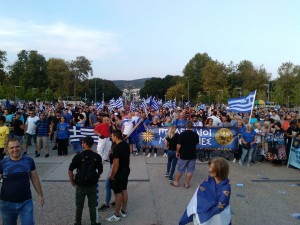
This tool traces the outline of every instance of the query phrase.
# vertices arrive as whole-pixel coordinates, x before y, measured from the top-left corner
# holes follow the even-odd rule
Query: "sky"
[[[243,60],[250,60],[255,67],[264,66],[274,79],[278,76],[277,71],[281,64],[289,61],[300,66],[300,0],[213,0],[209,1],[199,0],[149,0],[53,0],[49,1],[33,0],[2,0],[0,4],[0,50],[6,51],[9,63],[14,63],[20,50],[36,50],[48,59],[52,57],[73,60],[78,56],[84,56],[92,61],[94,77],[111,80],[128,80],[151,77],[164,77],[168,75],[181,75],[186,64],[198,53],[207,53],[212,59],[229,64],[231,61],[236,64]]]

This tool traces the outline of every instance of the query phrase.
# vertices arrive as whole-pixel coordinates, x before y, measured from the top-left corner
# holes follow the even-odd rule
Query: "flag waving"
[[[240,97],[241,98],[234,98],[228,99],[229,108],[228,111],[237,112],[251,112],[253,108],[256,94],[256,90],[252,92],[249,95]]]
[[[214,179],[209,175],[197,189],[186,209],[178,225],[184,225],[195,220],[199,223],[194,224],[207,225],[230,225],[231,221],[230,200],[231,188],[229,179],[226,179],[217,184]]]

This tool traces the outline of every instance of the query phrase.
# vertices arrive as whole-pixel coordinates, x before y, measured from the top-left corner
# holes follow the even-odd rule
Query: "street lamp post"
[[[182,95],[182,107],[183,105],[183,99],[184,95]]]
[[[96,105],[96,96],[97,98],[96,93],[96,77],[95,80],[95,101],[94,101]]]
[[[270,83],[266,84],[263,85],[268,87],[267,92],[268,103],[270,100]]]
[[[164,95],[165,99],[165,104],[166,102],[166,95]]]
[[[189,79],[187,77],[188,87],[188,103],[190,101],[189,98]]]
[[[288,96],[288,104],[287,105],[289,109],[290,107],[289,106],[289,102],[290,96]]]

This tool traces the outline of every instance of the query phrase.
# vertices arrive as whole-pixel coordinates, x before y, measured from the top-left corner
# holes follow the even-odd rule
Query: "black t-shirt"
[[[166,140],[168,141],[169,145],[169,146],[168,150],[175,151],[176,151],[176,147],[178,142],[179,136],[178,132],[177,134],[176,132],[175,135],[171,138],[167,137]]]
[[[21,120],[17,119],[15,119],[13,123],[14,130],[14,134],[18,136],[23,136],[24,134],[24,129],[23,129],[19,127],[24,124],[23,123]]]
[[[123,141],[119,142],[121,143],[116,144],[116,145],[113,150],[112,159],[118,158],[119,160],[119,165],[118,172],[123,170],[125,169],[129,169],[130,159],[130,148],[128,143]]]
[[[196,159],[196,146],[199,142],[199,135],[191,130],[187,130],[183,132],[179,135],[178,145],[179,144],[181,145],[180,154],[180,158],[184,160],[187,160]]]
[[[102,159],[100,155],[96,153],[91,150],[85,150],[80,153],[76,154],[72,160],[72,161],[69,167],[69,170],[72,171],[75,169],[80,169],[82,164],[82,158],[86,157],[84,156],[92,157],[96,158],[97,164],[95,164],[95,166],[97,170],[99,177],[102,174],[103,170]]]

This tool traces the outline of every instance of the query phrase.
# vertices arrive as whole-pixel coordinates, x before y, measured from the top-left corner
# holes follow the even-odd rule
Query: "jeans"
[[[248,162],[251,162],[252,158],[253,150],[254,152],[254,148],[252,145],[251,148],[248,150],[244,148],[242,148],[241,162],[243,163],[245,159],[247,154],[248,154]]]
[[[88,204],[90,216],[90,220],[92,224],[96,223],[96,207],[97,199],[96,201],[97,192],[96,185],[94,185],[90,187],[76,187],[76,223],[81,223],[82,217],[82,213],[84,205],[85,200],[85,196],[87,196],[88,200]]]
[[[73,149],[76,153],[80,153],[82,150],[81,141],[75,141],[77,142],[72,142],[73,148]]]
[[[30,199],[19,203],[17,203],[5,201],[0,200],[0,205],[2,217],[2,221],[3,225],[17,225],[17,220],[19,215],[20,219],[21,225],[34,225],[33,214],[33,204],[32,199]]]
[[[173,175],[175,170],[178,159],[176,156],[176,151],[168,150],[168,158],[167,169],[167,173],[169,173],[169,179],[173,179]]]
[[[108,175],[105,182],[105,204],[109,205],[111,199],[111,195],[110,182],[110,178],[109,180]],[[110,170],[108,174],[109,176],[110,172]],[[111,166],[110,167],[111,169]]]

